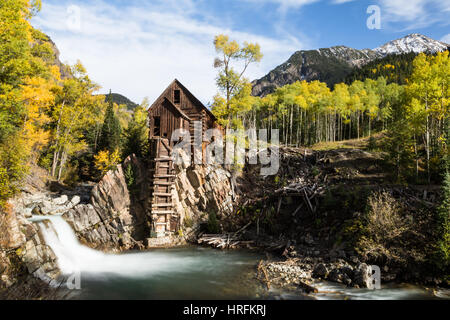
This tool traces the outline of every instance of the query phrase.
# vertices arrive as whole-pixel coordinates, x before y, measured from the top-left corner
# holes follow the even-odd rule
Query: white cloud
[[[265,55],[261,64],[252,66],[248,71],[247,77],[252,80],[260,77],[289,57],[295,50],[305,49],[305,41],[288,34],[282,34],[278,39],[234,30],[217,24],[204,21],[213,21],[215,17],[193,18],[191,13],[195,13],[196,9],[192,1],[186,0],[176,3],[172,0],[149,3],[137,2],[140,6],[115,7],[103,1],[97,1],[81,5],[81,29],[73,31],[67,29],[68,18],[67,9],[68,3],[54,2],[45,2],[42,11],[31,23],[49,34],[61,52],[61,60],[72,64],[79,58],[87,69],[92,79],[103,87],[102,93],[110,90],[123,94],[139,103],[146,95],[153,101],[174,78],[177,78],[206,104],[216,92],[215,81],[216,72],[212,67],[215,54],[212,42],[215,35],[224,33],[239,41],[259,42]]]
[[[341,4],[356,1],[354,0],[333,0],[333,3],[337,4]]]
[[[443,42],[447,44],[450,44],[450,34],[448,34],[444,36],[441,40]]]
[[[448,14],[450,10],[450,0],[444,0],[378,0],[378,1],[381,6],[382,22],[384,26],[386,22],[389,25],[395,24],[403,30],[408,30],[416,28],[424,28],[436,23],[441,23],[448,24],[450,21]]]
[[[299,8],[306,5],[316,2],[321,1],[319,0],[246,0],[249,1],[261,3],[273,3],[278,5],[282,8]]]
[[[450,0],[374,0],[373,2],[380,5],[381,9],[383,24],[391,29],[404,30],[427,27],[436,23],[449,24],[450,20],[449,14],[450,10]],[[261,4],[273,3],[278,5],[278,11],[284,15],[290,8],[299,9],[303,7],[317,2],[334,4],[338,5],[357,1],[355,0],[244,0],[246,1]],[[368,2],[367,6],[375,3]]]

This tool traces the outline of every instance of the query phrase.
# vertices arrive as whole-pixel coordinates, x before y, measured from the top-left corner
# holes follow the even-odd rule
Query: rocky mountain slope
[[[253,81],[253,95],[258,96],[264,96],[272,92],[277,88],[294,82],[303,80],[310,81],[318,80],[326,83],[331,87],[335,84],[343,81],[355,68],[359,68],[374,60],[385,57],[391,54],[403,54],[411,52],[419,53],[420,52],[434,52],[446,50],[449,45],[432,39],[420,34],[410,34],[400,39],[394,40],[372,50],[368,49],[359,50],[343,46],[337,46],[315,50],[303,50],[295,52],[287,61],[268,73],[267,75],[260,79]]]
[[[111,98],[113,102],[119,105],[125,104],[127,106],[128,110],[133,110],[139,105],[126,97],[120,94],[116,93],[110,93],[105,95],[105,99],[107,102],[109,98]]]
[[[446,50],[449,45],[443,42],[435,40],[423,35],[415,33],[416,34],[411,34],[399,39],[394,40],[387,43],[380,47],[374,49],[373,51],[383,55],[394,54],[399,54],[413,52],[418,53],[425,52],[429,52],[433,53]]]

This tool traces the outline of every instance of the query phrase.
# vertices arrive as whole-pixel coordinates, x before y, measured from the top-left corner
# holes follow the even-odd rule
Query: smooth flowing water
[[[52,249],[57,257],[59,267],[63,274],[69,276],[75,273],[81,273],[81,289],[72,296],[83,299],[251,299],[260,298],[259,294],[261,286],[254,278],[255,267],[261,256],[253,252],[235,251],[230,252],[198,247],[154,250],[143,252],[134,252],[122,254],[108,254],[94,250],[80,244],[74,232],[66,221],[60,216],[35,217],[31,220],[39,224],[46,242]],[[44,225],[42,220],[50,220],[53,227]]]
[[[408,285],[385,286],[380,290],[349,289],[344,286],[324,282],[316,284],[320,293],[308,297],[300,292],[286,292],[275,290],[268,292],[255,278],[256,265],[263,258],[257,253],[245,251],[223,251],[207,248],[195,247],[155,250],[122,254],[107,254],[81,245],[69,224],[60,216],[33,217],[32,221],[39,224],[46,242],[51,247],[58,259],[58,265],[64,275],[81,274],[81,290],[74,290],[70,298],[79,299],[262,299],[266,298],[299,299],[311,298],[324,299],[420,299],[449,298],[448,291],[440,291],[436,292],[420,287]],[[53,228],[44,224],[42,220],[50,220]]]

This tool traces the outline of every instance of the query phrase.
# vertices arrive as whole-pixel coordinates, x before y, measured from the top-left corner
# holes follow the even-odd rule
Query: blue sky
[[[43,7],[38,16],[33,18],[32,24],[49,34],[61,52],[61,61],[72,64],[78,59],[86,66],[92,79],[103,87],[102,93],[111,90],[123,94],[139,103],[145,96],[153,100],[176,77],[206,104],[211,100],[216,91],[214,80],[216,73],[212,66],[215,54],[212,42],[215,34],[223,33],[238,41],[258,42],[261,46],[264,57],[261,63],[248,69],[247,77],[251,80],[258,78],[285,61],[297,50],[322,48],[337,45],[344,45],[358,49],[378,47],[388,41],[402,37],[410,33],[422,33],[432,38],[450,43],[450,0],[220,0],[43,0]],[[366,23],[369,16],[366,11],[369,5],[377,5],[381,11],[381,30],[368,30]]]

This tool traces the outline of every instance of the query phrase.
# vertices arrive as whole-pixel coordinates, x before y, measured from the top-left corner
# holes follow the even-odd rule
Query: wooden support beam
[[[161,211],[157,210],[152,210],[152,214],[164,215],[168,214],[172,214],[175,212],[171,210],[164,211],[162,209]]]
[[[157,185],[166,186],[170,186],[174,184],[173,182],[168,182],[158,181],[154,181],[153,184]]]
[[[171,207],[174,205],[171,203],[159,203],[155,204],[152,204],[152,207],[156,208],[163,207]]]
[[[165,196],[167,197],[172,196],[172,193],[153,193],[154,196]]]
[[[171,178],[176,176],[172,174],[163,175],[165,174],[157,174],[153,177],[156,178]]]

